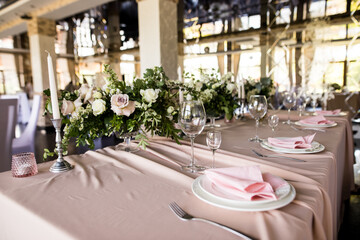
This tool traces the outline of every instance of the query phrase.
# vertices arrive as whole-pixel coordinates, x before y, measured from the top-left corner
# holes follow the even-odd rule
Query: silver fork
[[[253,240],[247,236],[246,235],[235,230],[229,227],[223,225],[206,219],[200,218],[195,217],[189,214],[182,209],[176,202],[173,202],[169,204],[170,209],[182,220],[186,221],[191,220],[196,220],[212,224],[228,231],[247,240]]]
[[[258,152],[253,149],[252,150],[257,156],[267,158],[281,158],[295,161],[302,162],[307,162],[304,160],[290,157],[278,155],[266,155]]]

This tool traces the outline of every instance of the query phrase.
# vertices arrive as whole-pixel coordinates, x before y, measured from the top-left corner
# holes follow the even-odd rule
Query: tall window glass
[[[203,130],[206,122],[206,115],[205,110],[203,104],[200,100],[188,100],[183,102],[180,109],[179,120],[179,124],[183,132],[190,138],[191,142],[191,160],[189,165],[181,167],[184,170],[190,172],[197,172],[202,171],[206,168],[195,164],[194,151],[194,140],[196,136],[200,134]]]
[[[249,111],[251,115],[256,121],[256,129],[255,136],[254,138],[250,138],[249,141],[258,142],[262,142],[262,138],[261,140],[258,136],[258,134],[259,120],[266,115],[267,111],[267,103],[266,96],[262,95],[251,95],[253,96],[250,96],[249,106],[248,104]]]
[[[291,108],[293,108],[296,104],[296,93],[294,92],[285,92],[284,95],[283,104],[288,111],[288,117],[287,121],[286,121],[282,123],[290,125],[291,123],[290,118],[290,114]]]

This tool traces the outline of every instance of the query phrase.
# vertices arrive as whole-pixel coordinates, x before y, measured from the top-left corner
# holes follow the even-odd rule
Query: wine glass
[[[191,142],[191,160],[190,164],[186,166],[181,166],[184,171],[192,172],[192,173],[201,171],[205,170],[205,167],[196,165],[194,157],[194,140],[196,136],[200,134],[203,130],[206,122],[206,115],[205,110],[203,104],[200,100],[185,100],[181,105],[179,117],[179,124],[182,131],[190,138]]]
[[[271,128],[274,133],[275,129],[278,125],[279,121],[279,117],[276,115],[271,115],[268,119],[268,124]]]
[[[248,107],[249,111],[251,115],[256,121],[256,134],[254,138],[250,138],[249,141],[258,142],[262,142],[262,138],[261,140],[258,136],[258,132],[259,120],[263,117],[264,117],[267,112],[267,103],[266,96],[262,95],[254,95],[250,96],[250,99]]]
[[[215,151],[220,147],[222,139],[221,136],[221,132],[219,131],[211,130],[207,132],[206,138],[206,142],[209,148],[212,150],[213,154],[212,168],[216,167],[215,166]]]
[[[296,104],[296,96],[295,92],[285,92],[284,95],[283,104],[288,111],[288,118],[286,122],[282,122],[285,124],[286,124],[290,125],[291,123],[290,118],[290,114],[291,108],[295,106]]]

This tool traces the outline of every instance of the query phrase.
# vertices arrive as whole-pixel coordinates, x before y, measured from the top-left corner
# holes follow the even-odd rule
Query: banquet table
[[[131,153],[117,150],[115,146],[87,152],[81,155],[70,155],[65,158],[75,166],[73,170],[58,174],[48,172],[52,162],[38,164],[39,174],[25,178],[13,178],[10,172],[0,173],[0,239],[107,239],[239,239],[238,236],[206,223],[194,221],[180,221],[169,208],[169,203],[175,201],[192,215],[212,220],[233,228],[255,239],[335,239],[341,222],[343,201],[349,197],[353,184],[353,143],[351,125],[347,117],[328,117],[337,122],[337,126],[316,133],[315,140],[324,145],[325,151],[314,154],[290,154],[307,162],[298,162],[281,159],[259,158],[250,151],[256,149],[264,153],[270,153],[255,143],[251,143],[246,140],[254,135],[254,121],[249,118],[245,121],[235,120],[229,123],[220,121],[223,141],[221,147],[216,153],[216,167],[242,166],[257,165],[264,172],[268,172],[286,179],[296,190],[296,197],[289,205],[274,210],[253,212],[225,209],[202,201],[193,194],[191,186],[198,174],[181,172],[180,166],[189,163],[190,147],[188,140],[179,145],[172,140],[161,137],[152,138],[147,149]],[[290,126],[280,124],[274,133],[265,123],[261,124],[259,133],[260,137],[279,136],[283,137],[305,135],[309,133],[292,130]],[[211,166],[212,154],[205,143],[206,128],[198,138],[195,147],[195,156],[199,164]],[[283,119],[287,116],[282,112],[271,112],[269,114],[277,114]],[[292,115],[291,119],[298,119],[297,115]]]

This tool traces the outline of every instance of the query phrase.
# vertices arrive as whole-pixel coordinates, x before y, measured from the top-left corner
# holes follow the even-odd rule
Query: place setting
[[[299,154],[308,154],[321,152],[326,148],[322,144],[318,142],[313,140],[316,134],[312,134],[312,135],[292,137],[270,137],[263,140],[260,144],[261,147],[267,150],[280,153]]]
[[[334,110],[321,110],[315,111],[314,115],[317,116],[321,115],[325,117],[340,117],[347,116],[347,113],[342,111],[340,110],[342,109],[336,109]]]
[[[333,127],[337,126],[337,123],[335,121],[329,120],[324,117],[324,115],[316,115],[318,116],[314,116],[303,119],[295,122],[294,124],[301,127],[321,128],[326,128]]]
[[[249,212],[258,211],[267,211],[283,207],[292,202],[296,195],[295,188],[289,183],[280,177],[267,173],[262,173],[259,166],[243,166],[241,167],[215,168],[205,170],[204,174],[195,179],[192,185],[192,190],[195,196],[201,200],[215,206],[222,208],[239,211],[245,211]]]

